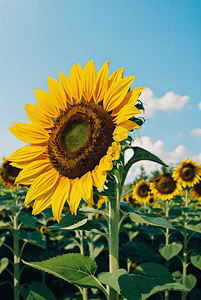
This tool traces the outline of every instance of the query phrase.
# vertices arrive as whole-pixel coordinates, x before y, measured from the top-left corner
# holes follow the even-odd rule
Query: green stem
[[[114,198],[110,198],[109,205],[109,265],[110,273],[112,273],[116,272],[119,268],[119,230],[118,226],[120,217],[120,196],[121,198],[120,191],[120,190],[117,186],[116,191],[116,199]],[[109,299],[111,300],[115,300],[119,299],[118,292],[116,291],[111,287],[109,287]]]
[[[184,232],[183,234],[184,238],[183,247],[183,278],[182,283],[185,287],[186,282],[187,270],[187,262],[188,258],[187,253],[187,240],[188,236],[187,235],[187,231],[186,226],[188,222],[188,214],[186,211],[184,214]],[[186,189],[185,207],[188,207],[188,190]],[[182,300],[186,300],[187,294],[186,292],[182,292]]]
[[[16,215],[15,215],[13,219],[13,235],[14,253],[14,300],[20,300],[20,292],[19,294],[20,286],[20,260],[19,245],[18,232],[19,234],[18,223],[18,219]]]
[[[83,231],[80,230],[79,232],[80,238],[80,252],[83,256],[84,254],[84,242],[83,244],[84,240],[84,236]],[[88,290],[87,288],[83,288],[82,290],[81,288],[81,292],[82,294],[83,300],[88,300]]]
[[[169,203],[167,199],[166,201],[165,216],[167,219],[169,215]],[[166,245],[169,245],[169,228],[166,228],[165,236],[166,238]],[[167,290],[165,290],[165,300],[169,300],[169,291]]]

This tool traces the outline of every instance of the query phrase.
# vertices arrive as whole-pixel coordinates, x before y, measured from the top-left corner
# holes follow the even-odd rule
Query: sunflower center
[[[167,177],[163,177],[161,178],[156,183],[156,187],[161,194],[168,194],[172,193],[176,189],[176,185],[174,181],[171,178]]]
[[[68,104],[66,109],[57,119],[52,129],[48,143],[48,153],[52,166],[63,176],[73,179],[79,176],[79,178],[88,172],[93,170],[103,156],[106,155],[108,148],[113,142],[113,132],[115,127],[111,116],[101,105],[94,103],[93,99],[89,102],[83,98],[80,102],[72,105]]]
[[[149,199],[149,203],[153,203],[154,202],[154,198],[152,197]]]
[[[83,123],[77,123],[73,124],[72,123],[70,130],[66,133],[65,140],[66,148],[67,146],[68,151],[72,152],[78,150],[79,148],[83,146],[83,145],[87,140],[89,136],[90,130],[89,126],[87,124]]]
[[[182,168],[181,173],[181,177],[184,181],[189,182],[187,181],[192,181],[194,178],[195,177],[194,166],[190,164],[187,164],[186,166]]]
[[[139,195],[142,197],[147,197],[149,189],[149,186],[145,185],[142,185],[139,189]]]

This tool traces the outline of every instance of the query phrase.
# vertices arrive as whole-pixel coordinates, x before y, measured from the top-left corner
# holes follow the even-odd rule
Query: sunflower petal
[[[32,214],[37,215],[35,214],[39,214],[42,211],[50,206],[51,206],[51,200],[52,202],[51,198],[54,191],[54,189],[51,189],[51,190],[41,196],[37,197],[38,198],[34,201]]]
[[[31,104],[26,105],[25,103],[25,107],[27,115],[29,119],[32,123],[35,123],[45,128],[49,128],[53,126],[54,124],[51,118],[49,118],[40,112],[39,106]]]
[[[64,90],[65,91],[66,101],[70,103],[71,104],[73,104],[72,97],[72,88],[67,77],[64,74],[59,71],[59,75],[60,83]]]
[[[93,62],[93,60],[90,60],[86,65],[83,71],[82,79],[81,83],[82,85],[82,89],[84,98],[88,101],[90,101],[92,96],[94,92],[96,80],[96,71]]]
[[[52,197],[52,208],[53,214],[55,218],[59,223],[60,221],[61,213],[65,203],[69,196],[70,186],[70,180],[66,177],[61,177],[59,181],[58,186],[54,193]]]
[[[105,171],[101,171],[100,167],[97,164],[95,168],[92,172],[92,175],[93,185],[102,190],[104,189],[104,184],[107,176],[107,172]]]
[[[82,198],[89,204],[94,204],[93,199],[93,183],[92,179],[91,172],[89,171],[80,178],[79,183],[79,189],[81,193]]]
[[[44,128],[37,124],[27,123],[10,123],[16,127],[13,127],[9,128],[12,134],[16,136],[17,138],[26,143],[37,144],[43,143],[48,141],[49,136],[47,131]]]
[[[108,88],[108,83],[109,65],[109,61],[107,61],[101,68],[98,72],[97,75],[96,88],[94,94],[94,101],[97,103],[101,101],[103,99]]]
[[[36,145],[27,145],[20,148],[11,154],[8,158],[9,161],[16,162],[27,162],[31,161],[35,159],[39,156],[45,151],[45,147]]]
[[[103,107],[108,111],[110,111],[116,108],[124,99],[127,93],[130,86],[134,80],[135,76],[128,76],[117,82],[112,85],[111,86],[107,91],[105,94],[105,96],[103,102]]]
[[[33,200],[45,194],[53,189],[54,190],[55,190],[59,176],[59,174],[55,169],[51,168],[51,169],[43,173],[36,178],[31,186],[28,191],[26,197],[24,206],[30,203]]]
[[[36,178],[36,177],[50,169],[51,167],[50,163],[48,159],[44,159],[46,160],[37,160],[30,163],[20,172],[15,181],[15,184],[21,184],[28,185],[32,183]]]
[[[81,194],[79,188],[79,181],[80,179],[78,177],[73,180],[71,180],[71,188],[69,197],[68,202],[70,209],[71,213],[76,215],[77,213],[77,209],[80,203],[81,199]]]
[[[72,89],[72,95],[75,100],[80,101],[81,99],[82,93],[81,84],[81,80],[80,75],[76,66],[74,65],[73,65],[70,72],[69,77],[69,81],[71,85]]]
[[[61,84],[55,79],[50,77],[48,77],[48,84],[50,95],[51,98],[53,103],[59,108],[63,110],[67,109],[66,108],[66,100],[65,93],[63,89]]]
[[[136,123],[130,120],[126,120],[118,124],[115,129],[113,133],[113,139],[116,141],[122,141],[122,140],[127,138],[128,136],[128,132],[136,128],[136,129],[140,129],[141,127]]]
[[[104,172],[104,171],[108,171],[112,170],[113,167],[112,158],[110,155],[106,155],[104,156],[100,159],[99,166],[100,170]]]
[[[51,98],[49,93],[40,89],[35,89],[35,94],[37,102],[39,107],[42,111],[42,113],[51,117],[57,117],[60,113],[59,107],[56,106],[56,103],[53,102]]]
[[[118,124],[123,122],[138,114],[141,114],[141,111],[136,108],[135,106],[129,105],[125,105],[119,112],[117,116],[114,120],[115,123]]]
[[[122,79],[123,77],[123,75],[124,67],[123,67],[119,69],[114,72],[109,78],[108,84],[108,88],[114,83]]]

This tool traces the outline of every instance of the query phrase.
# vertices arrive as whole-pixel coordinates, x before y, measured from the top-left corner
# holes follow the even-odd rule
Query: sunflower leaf
[[[159,215],[152,213],[145,213],[143,214],[139,212],[138,213],[134,212],[131,212],[130,215],[131,220],[135,222],[144,223],[150,225],[162,227],[171,229],[175,229],[164,217],[160,217]]]
[[[30,232],[21,231],[19,232],[18,237],[18,238],[22,240],[27,241],[27,242],[42,248],[45,249],[47,249],[46,243],[46,239],[45,236],[42,235],[39,231],[35,230],[35,231],[28,233]]]
[[[200,269],[201,271],[201,255],[197,254],[196,252],[192,252],[190,256],[191,263],[196,267]]]
[[[55,296],[54,295],[50,289],[44,284],[39,282],[31,282],[30,286],[29,284],[29,289],[25,287],[22,288],[22,296],[24,300],[56,300]]]
[[[69,227],[74,226],[74,230],[76,227],[76,223],[77,225],[77,227],[84,225],[87,221],[87,215],[83,213],[78,211],[77,214],[78,215],[72,215],[70,211],[68,212],[67,212],[65,216],[62,218],[60,223],[46,227],[51,230]]]
[[[182,247],[183,247],[181,242],[174,242],[168,245],[162,244],[164,243],[160,244],[159,249],[160,254],[168,261],[175,256],[181,251]]]
[[[123,171],[122,178],[122,183],[123,185],[126,178],[128,172],[133,164],[139,161],[147,160],[150,161],[155,162],[167,167],[167,165],[161,160],[156,156],[148,151],[142,148],[138,147],[129,147],[130,149],[132,148],[134,152],[133,156],[131,158],[126,164]]]
[[[48,259],[44,261],[38,262],[27,262],[23,261],[25,264],[40,270],[51,274],[64,280],[79,286],[84,287],[92,287],[97,288],[102,290],[101,284],[99,282],[95,277],[94,274],[96,270],[97,266],[95,262],[92,258],[84,256],[80,254],[76,253],[70,253]]]

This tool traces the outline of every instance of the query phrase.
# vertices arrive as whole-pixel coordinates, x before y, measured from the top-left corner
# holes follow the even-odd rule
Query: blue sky
[[[10,133],[9,128],[12,122],[28,122],[23,104],[31,103],[36,104],[34,87],[48,91],[47,76],[58,79],[58,69],[68,76],[71,67],[79,61],[82,67],[92,58],[97,70],[109,59],[110,65],[110,74],[119,68],[125,66],[124,76],[137,75],[132,87],[142,86],[148,88],[141,96],[146,106],[145,123],[140,131],[134,144],[152,151],[168,164],[176,165],[188,157],[201,161],[201,89],[201,2],[190,0],[163,1],[159,0],[73,0],[0,0],[0,80],[1,84],[0,93],[0,135],[1,139],[0,152],[0,157],[7,156],[24,144]],[[140,168],[136,166],[130,174],[130,181],[136,175]],[[147,170],[152,170],[157,165],[146,164]]]

